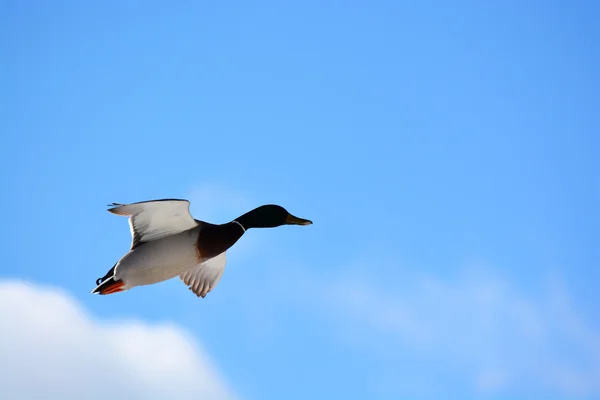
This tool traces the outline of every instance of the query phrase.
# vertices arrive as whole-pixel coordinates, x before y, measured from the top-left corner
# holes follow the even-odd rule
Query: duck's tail
[[[116,263],[103,278],[100,278],[96,280],[97,287],[90,293],[95,294],[105,295],[123,291],[125,286],[123,280],[114,280],[114,275]]]
[[[126,286],[122,280],[116,280],[112,277],[102,282],[90,293],[95,294],[105,295],[120,292],[125,290],[124,286]]]

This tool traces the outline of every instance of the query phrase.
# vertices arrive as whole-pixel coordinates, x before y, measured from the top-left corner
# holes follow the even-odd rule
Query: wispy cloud
[[[181,399],[194,399],[201,398],[218,400],[233,399],[233,395],[216,372],[198,343],[177,326],[148,324],[136,321],[111,322],[94,320],[73,298],[58,289],[29,284],[17,281],[0,281],[0,374],[3,378],[0,387],[0,397],[8,399],[71,398],[102,399],[108,398]]]
[[[307,289],[311,296],[301,300],[305,306],[310,304],[334,318],[336,329],[354,343],[358,342],[376,352],[380,349],[388,358],[393,351],[402,356],[409,354],[416,359],[426,360],[421,376],[428,376],[431,365],[456,373],[474,393],[497,393],[504,390],[561,393],[565,396],[584,396],[600,394],[600,330],[577,310],[564,287],[558,282],[534,293],[527,293],[508,280],[493,274],[478,272],[465,273],[450,279],[407,273],[403,280],[392,285],[388,282],[378,282],[369,278],[370,274],[352,273],[330,277],[301,274],[292,280]],[[430,375],[429,379],[434,383],[436,378]]]

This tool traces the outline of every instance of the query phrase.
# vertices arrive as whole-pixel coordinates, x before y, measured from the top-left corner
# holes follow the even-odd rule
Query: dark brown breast
[[[236,243],[239,238],[243,235],[244,231],[241,226],[235,223],[229,223],[220,225],[216,225],[205,222],[199,234],[197,245],[201,257],[213,257],[220,254],[228,249]]]

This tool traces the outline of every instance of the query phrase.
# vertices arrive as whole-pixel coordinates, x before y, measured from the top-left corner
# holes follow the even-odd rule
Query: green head
[[[311,225],[312,221],[296,217],[289,213],[287,210],[280,206],[276,205],[264,205],[250,211],[234,220],[240,223],[245,229],[256,228],[271,228],[283,225]]]

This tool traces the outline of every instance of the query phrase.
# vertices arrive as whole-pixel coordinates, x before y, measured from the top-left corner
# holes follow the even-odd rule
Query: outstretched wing
[[[198,225],[189,212],[189,201],[177,199],[165,199],[126,204],[112,203],[108,211],[116,215],[125,216],[129,216],[129,222],[132,238],[131,250],[142,243],[158,239],[185,231]]]
[[[205,297],[210,291],[216,287],[224,271],[226,262],[226,253],[224,252],[196,266],[180,275],[180,278],[189,289],[198,296]]]

